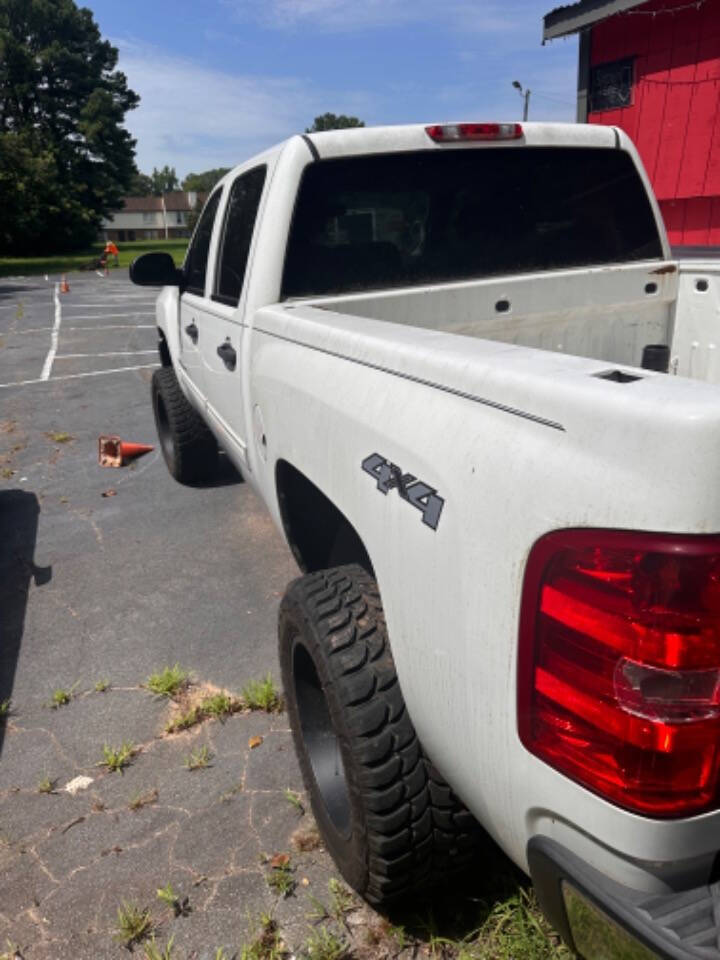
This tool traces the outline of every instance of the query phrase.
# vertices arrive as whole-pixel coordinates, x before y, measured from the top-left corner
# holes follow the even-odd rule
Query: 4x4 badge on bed
[[[437,491],[411,474],[402,472],[401,468],[375,452],[363,460],[361,465],[363,470],[377,480],[377,489],[385,495],[393,488],[397,489],[400,497],[416,507],[422,513],[422,522],[433,529],[437,528],[445,500],[437,495]]]

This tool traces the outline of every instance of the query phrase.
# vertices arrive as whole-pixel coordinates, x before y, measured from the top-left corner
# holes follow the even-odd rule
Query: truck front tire
[[[152,397],[156,426],[163,456],[169,472],[179,482],[185,484],[211,479],[217,472],[218,449],[217,442],[199,415],[184,396],[172,367],[163,367],[154,371],[152,378]]]
[[[351,565],[307,575],[291,583],[281,604],[279,622],[280,662],[291,728],[302,773],[320,832],[344,879],[373,905],[401,899],[431,886],[434,864],[448,869],[448,855],[453,849],[454,824],[462,822],[464,835],[470,817],[428,764],[405,706],[391,654],[380,597],[375,580],[359,566]],[[441,801],[434,809],[433,794]]]

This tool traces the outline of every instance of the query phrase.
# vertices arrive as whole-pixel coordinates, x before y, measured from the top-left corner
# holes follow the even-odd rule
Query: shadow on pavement
[[[243,477],[236,469],[228,457],[222,451],[218,459],[218,467],[216,476],[209,480],[195,482],[189,485],[198,488],[215,488],[244,483]]]
[[[11,697],[16,667],[23,635],[28,596],[31,579],[38,587],[48,583],[52,575],[52,567],[36,567],[34,557],[40,508],[36,494],[20,490],[0,491],[0,704]],[[3,746],[4,724],[0,719],[0,754]]]

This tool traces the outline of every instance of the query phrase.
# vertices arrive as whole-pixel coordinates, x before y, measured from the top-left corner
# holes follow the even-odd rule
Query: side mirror
[[[150,252],[142,255],[132,261],[129,270],[130,280],[137,285],[146,286],[180,286],[182,281],[182,271],[176,269],[172,256],[164,252]]]

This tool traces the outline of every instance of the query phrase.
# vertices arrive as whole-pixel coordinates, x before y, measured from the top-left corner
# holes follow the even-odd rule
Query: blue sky
[[[534,0],[475,0],[162,0],[79,0],[92,10],[102,33],[120,49],[120,65],[132,87],[142,98],[141,106],[127,115],[127,125],[137,140],[137,164],[145,173],[166,163],[175,167],[179,176],[218,166],[230,166],[310,125],[316,115],[328,111],[353,114],[373,125],[424,121],[520,119],[522,100],[511,84],[515,78],[531,89],[530,120],[574,120],[577,44],[575,37],[541,46],[542,16],[559,3]]]

